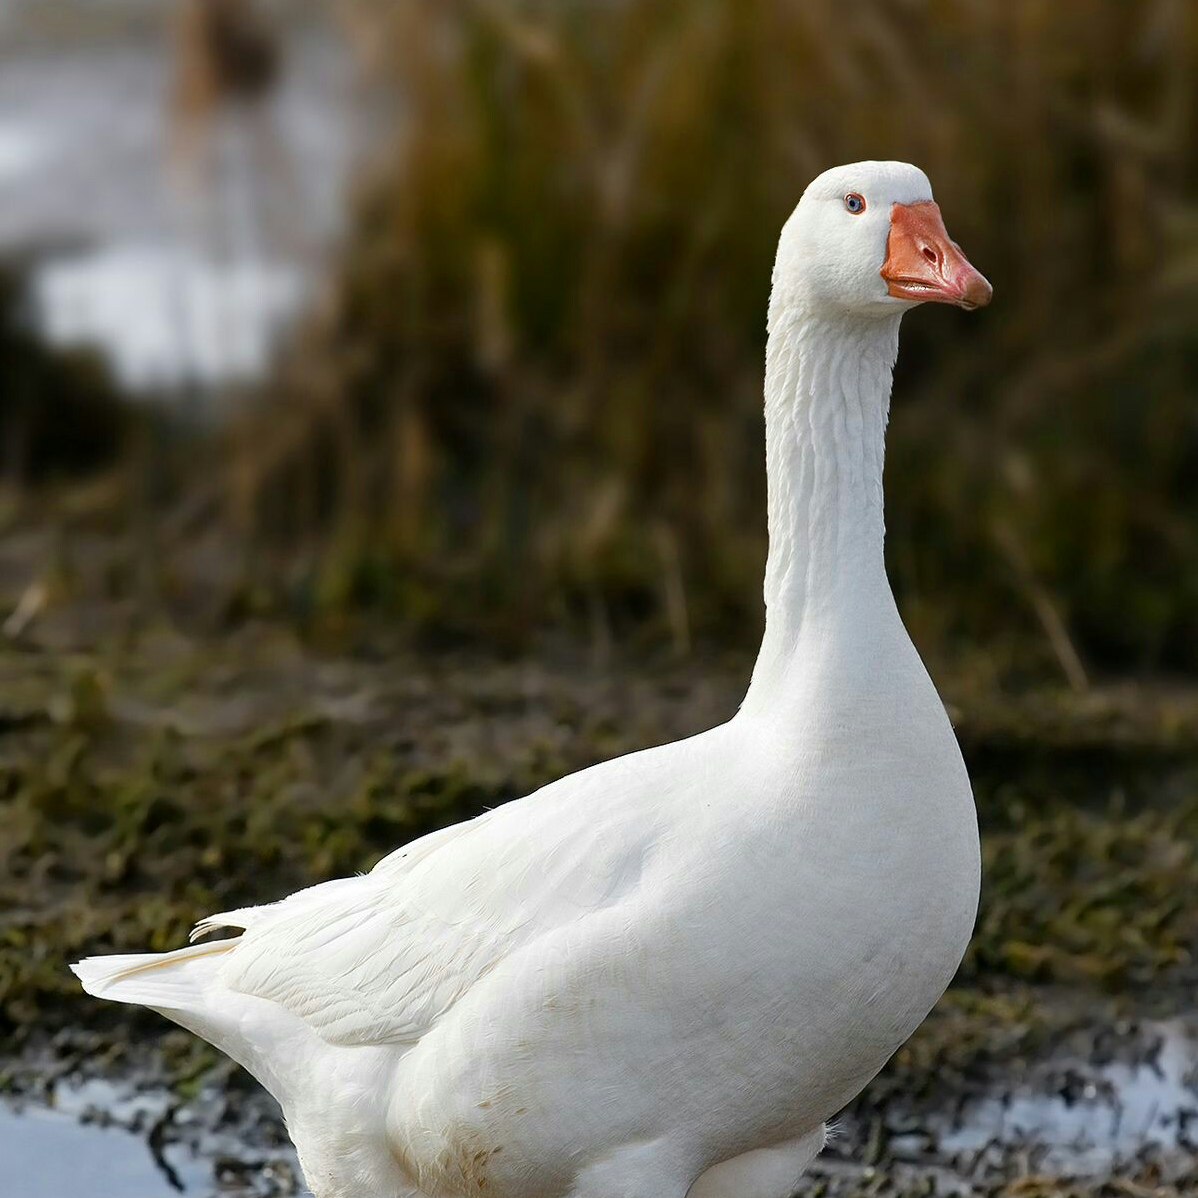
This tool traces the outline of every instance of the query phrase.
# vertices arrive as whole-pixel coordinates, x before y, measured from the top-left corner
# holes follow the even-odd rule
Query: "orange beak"
[[[992,297],[992,287],[982,274],[974,268],[957,245],[948,236],[938,206],[931,201],[910,204],[893,204],[886,259],[880,274],[887,283],[889,296],[911,301],[950,303],[969,310],[987,305]]]

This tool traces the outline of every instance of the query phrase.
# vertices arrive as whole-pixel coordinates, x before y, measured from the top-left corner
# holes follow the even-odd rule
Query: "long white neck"
[[[877,616],[880,605],[894,609],[883,561],[884,518],[883,493],[884,442],[900,316],[865,319],[817,314],[791,296],[786,303],[776,298],[771,306],[765,389],[769,548],[765,580],[766,629],[745,707],[766,702],[801,662],[795,662],[813,636],[836,635],[856,621]]]

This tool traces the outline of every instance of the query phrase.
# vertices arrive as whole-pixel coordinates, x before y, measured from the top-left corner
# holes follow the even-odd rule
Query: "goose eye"
[[[854,215],[858,215],[864,212],[866,208],[866,202],[863,196],[858,193],[848,193],[844,198],[844,204],[847,211]]]

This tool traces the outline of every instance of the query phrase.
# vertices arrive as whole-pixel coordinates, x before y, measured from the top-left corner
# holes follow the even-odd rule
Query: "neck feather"
[[[892,603],[884,569],[883,459],[893,367],[897,352],[899,317],[860,319],[816,314],[794,301],[771,309],[766,371],[765,404],[768,493],[769,551],[765,580],[766,632],[754,677],[754,690],[788,661],[804,631],[832,620],[836,622],[882,599]]]

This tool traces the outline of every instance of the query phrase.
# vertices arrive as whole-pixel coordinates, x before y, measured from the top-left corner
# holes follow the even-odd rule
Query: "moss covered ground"
[[[369,868],[382,854],[413,837],[506,801],[592,761],[707,727],[735,711],[751,664],[746,658],[597,664],[582,653],[558,652],[553,666],[452,655],[419,656],[376,642],[319,651],[278,625],[260,624],[195,640],[166,628],[92,639],[45,630],[0,649],[0,1036],[6,1068],[55,1044],[70,1069],[144,1068],[146,1043],[185,1093],[223,1072],[214,1055],[148,1013],[94,1002],[81,995],[65,964],[82,953],[177,947],[199,915],[279,895],[323,878]],[[868,1160],[885,1160],[896,1124],[1007,1086],[1064,1046],[1084,1059],[1106,1040],[1138,1044],[1142,1027],[1190,1009],[1198,967],[1198,693],[1174,687],[1097,686],[1083,696],[1043,688],[1019,695],[937,670],[974,777],[983,834],[985,881],[977,934],[954,986],[929,1021],[849,1114],[853,1176],[821,1182],[873,1193]],[[902,1183],[890,1169],[886,1186],[924,1185],[919,1171]]]

